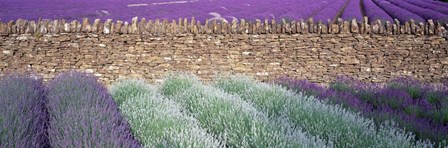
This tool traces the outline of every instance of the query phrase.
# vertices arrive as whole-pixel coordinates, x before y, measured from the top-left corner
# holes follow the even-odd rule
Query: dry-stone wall
[[[91,25],[86,18],[81,22],[66,22],[62,20],[44,20],[36,22],[20,20],[0,24],[0,75],[11,72],[33,71],[43,75],[46,80],[53,78],[58,72],[74,69],[95,73],[106,85],[120,77],[139,77],[154,81],[161,79],[167,73],[173,71],[189,71],[208,81],[215,75],[242,73],[254,76],[261,80],[268,80],[283,75],[293,76],[325,84],[338,75],[350,75],[366,81],[383,82],[395,76],[410,75],[428,82],[439,82],[442,76],[448,76],[448,41],[442,36],[447,31],[439,24],[431,21],[416,24],[412,21],[403,23],[397,21],[392,24],[378,21],[372,24],[365,23],[367,18],[360,22],[354,21],[338,21],[325,26],[321,22],[315,23],[311,20],[305,21],[276,23],[271,21],[249,23],[243,20],[227,24],[215,22],[203,25],[193,20],[182,19],[169,23],[165,20],[147,21],[143,19],[138,23],[136,18],[130,23],[118,21],[113,24],[110,19],[103,22],[96,20]]]

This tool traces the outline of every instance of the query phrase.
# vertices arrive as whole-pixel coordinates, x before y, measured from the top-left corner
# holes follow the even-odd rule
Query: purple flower
[[[331,2],[322,9],[318,12],[312,16],[313,20],[317,22],[318,21],[320,20],[325,24],[329,23],[327,21],[329,18],[330,20],[335,21],[341,15],[343,11],[345,6],[347,5],[349,1],[345,0],[339,0]]]
[[[426,20],[433,19],[431,20],[440,21],[447,21],[448,17],[448,15],[435,11],[434,11],[431,9],[425,9],[415,5],[413,5],[402,0],[386,0],[393,4],[404,9],[409,11],[420,16]]]
[[[356,19],[358,22],[362,20],[363,18],[361,10],[361,6],[360,2],[362,2],[359,0],[350,0],[350,1],[346,7],[345,8],[341,16],[342,19],[345,20],[349,20]]]
[[[343,76],[338,76],[327,88],[304,80],[296,80],[292,78],[282,77],[278,78],[275,82],[292,90],[303,93],[307,95],[313,95],[322,100],[327,100],[329,103],[342,105],[343,107],[353,111],[358,112],[365,116],[373,119],[378,124],[390,120],[398,123],[398,127],[405,129],[416,134],[417,138],[422,139],[429,139],[435,142],[440,142],[444,140],[448,140],[448,124],[448,87],[440,85],[435,85],[423,83],[410,77],[399,77],[394,79],[383,85],[363,82],[351,77]]]
[[[375,21],[379,19],[379,20],[393,22],[393,18],[371,0],[363,0],[362,3],[363,1],[364,8],[368,8],[366,9],[364,9],[366,14],[369,18],[369,21],[370,23]]]
[[[134,138],[131,133],[129,125],[118,111],[118,107],[109,94],[104,86],[99,83],[93,75],[77,72],[67,72],[56,77],[49,85],[49,89],[48,93],[49,103],[47,104],[50,126],[48,130],[50,142],[52,147],[134,147],[140,147],[140,144]]]
[[[383,9],[386,12],[394,18],[398,19],[399,21],[403,23],[408,21],[411,19],[415,20],[417,22],[425,22],[425,19],[414,13],[390,3],[389,1],[381,0],[373,0],[373,2]]]
[[[3,77],[0,83],[0,147],[49,147],[46,129],[48,125],[47,113],[45,108],[46,98],[45,88],[43,84],[42,78],[33,78],[28,75],[20,75],[14,74]]]

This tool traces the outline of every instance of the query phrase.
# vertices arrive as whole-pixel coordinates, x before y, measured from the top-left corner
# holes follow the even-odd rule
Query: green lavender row
[[[201,84],[195,76],[185,75],[171,75],[165,80],[160,89],[161,94],[178,102],[184,106],[188,110],[190,114],[197,118],[200,122],[203,128],[207,129],[226,144],[227,147],[327,147],[324,143],[314,138],[309,138],[305,134],[291,128],[287,123],[283,122],[276,123],[269,119],[266,114],[260,112],[251,104],[240,99],[239,97],[227,94],[215,88]]]
[[[189,147],[193,148],[218,147],[223,147],[223,144],[216,139],[199,126],[197,120],[183,113],[183,108],[177,103],[171,100],[165,98],[157,93],[155,87],[147,84],[141,80],[127,79],[129,80],[121,80],[113,84],[109,91],[118,104],[121,111],[130,123],[132,131],[136,138],[141,142],[144,147]]]
[[[388,124],[384,124],[376,128],[372,120],[366,119],[357,114],[348,111],[339,106],[328,105],[312,97],[308,97],[301,94],[295,94],[285,89],[278,86],[255,82],[246,77],[236,76],[232,76],[229,78],[223,78],[215,82],[215,86],[219,87],[226,92],[238,95],[245,100],[254,104],[259,109],[268,113],[270,117],[286,116],[299,127],[316,136],[321,137],[329,142],[334,142],[336,147],[433,147],[430,142],[416,141],[414,135],[405,132]]]

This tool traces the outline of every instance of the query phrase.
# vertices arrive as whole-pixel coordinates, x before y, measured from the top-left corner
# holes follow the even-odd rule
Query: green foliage
[[[235,77],[231,77],[227,79],[219,79],[215,84],[220,88],[229,93],[236,94],[245,100],[251,102],[260,109],[268,111],[270,115],[276,117],[281,116],[285,116],[297,126],[301,127],[305,131],[315,136],[321,137],[329,143],[334,143],[336,147],[418,147],[430,144],[418,141],[416,146],[414,136],[399,129],[391,127],[394,125],[387,124],[381,125],[380,128],[376,128],[372,120],[366,119],[361,116],[348,111],[339,106],[328,105],[312,97],[306,97],[301,94],[297,95],[278,86],[254,82],[247,78]],[[344,85],[339,85],[335,88],[340,88],[340,90],[348,90]],[[238,90],[241,86],[244,86],[244,90]]]
[[[132,131],[139,141],[141,141],[144,147],[189,147],[193,148],[218,147],[222,147],[219,141],[214,138],[203,129],[199,125],[195,119],[183,113],[182,107],[174,101],[167,99],[157,93],[155,87],[146,84],[141,80],[123,80],[113,84],[111,88],[111,93],[114,99],[121,101],[119,108],[129,121]]]
[[[183,90],[181,91],[177,91],[176,95],[172,95],[171,98],[182,104],[193,115],[201,122],[202,127],[209,129],[210,132],[224,140],[229,147],[309,147],[318,144],[306,137],[299,135],[300,131],[292,131],[279,124],[270,121],[266,115],[259,111],[250,104],[237,97],[227,94],[215,88],[202,85],[199,81],[183,76],[167,78],[160,89],[161,90]],[[177,87],[176,83],[181,84],[185,87]],[[289,132],[289,135],[284,134]],[[323,145],[317,146],[322,147]]]
[[[198,79],[197,77],[193,75],[181,74],[169,74],[163,84],[165,87],[160,88],[160,93],[163,95],[168,97],[173,96],[182,91],[182,89],[188,88],[198,83]]]

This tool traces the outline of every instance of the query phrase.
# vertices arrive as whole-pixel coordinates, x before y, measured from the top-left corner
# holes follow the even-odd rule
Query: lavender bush
[[[349,20],[356,19],[357,21],[361,21],[363,17],[363,15],[361,11],[361,5],[360,0],[350,0],[348,4],[345,8],[342,14],[341,13],[341,18],[344,20]]]
[[[340,107],[326,104],[312,97],[307,97],[300,94],[297,95],[278,86],[255,82],[247,78],[231,76],[229,79],[222,79],[217,82],[218,86],[227,92],[237,94],[246,100],[255,104],[257,107],[270,113],[271,116],[286,116],[297,126],[302,128],[311,134],[322,138],[332,143],[337,147],[416,147],[429,146],[432,144],[421,141],[415,141],[414,136],[388,124],[384,124],[379,127],[375,127],[372,121],[363,117],[348,111]]]
[[[443,78],[442,78],[441,82],[443,82],[441,83],[447,87],[448,87],[448,76]]]
[[[328,23],[327,20],[329,19],[333,21],[337,19],[341,15],[344,10],[345,6],[350,2],[347,0],[336,0],[338,1],[333,1],[333,2],[327,5],[322,9],[314,15],[312,16],[313,20],[317,21],[322,20],[322,22],[326,24]]]
[[[420,16],[426,20],[433,19],[431,20],[440,21],[446,23],[448,22],[448,15],[435,11],[431,9],[425,9],[415,5],[409,3],[405,1],[399,0],[386,0],[389,2],[395,5],[411,12]]]
[[[196,77],[189,75],[172,75],[165,80],[160,89],[161,93],[183,105],[194,117],[200,121],[202,127],[206,128],[217,137],[226,143],[226,147],[327,147],[322,142],[309,138],[302,132],[291,127],[285,120],[275,121],[271,120],[262,112],[260,112],[251,104],[242,100],[238,97],[227,94],[220,90],[212,87],[202,85]]]
[[[194,118],[185,114],[183,108],[177,103],[162,96],[156,92],[156,88],[147,84],[141,80],[125,79],[127,80],[119,80],[118,82],[114,82],[110,90],[113,97],[119,104],[120,109],[129,121],[132,130],[137,139],[142,142],[143,147],[192,147],[190,148],[222,147],[222,144],[199,125],[198,121]]]
[[[440,12],[440,13],[447,14],[448,16],[448,7],[446,7],[439,5],[428,2],[423,1],[419,0],[404,0],[407,2],[416,6],[423,7],[421,8],[429,9]]]
[[[104,86],[97,82],[97,79],[92,75],[79,72],[66,72],[56,77],[49,85],[48,97],[49,99],[47,106],[49,114],[49,126],[48,130],[50,143],[52,147],[106,147],[115,148],[122,147],[133,148],[140,147],[140,144],[135,140],[131,134],[130,128],[128,124],[123,118],[119,112],[117,106],[109,94]]]
[[[446,2],[441,1],[437,0],[423,0],[426,2],[441,6],[448,8],[448,3]]]
[[[417,22],[425,22],[425,19],[414,13],[409,11],[409,10],[402,9],[402,8],[390,3],[390,2],[383,0],[373,0],[373,2],[383,9],[386,12],[392,17],[397,19],[401,22],[403,23],[408,21],[411,19],[415,20]]]
[[[0,82],[0,147],[5,148],[12,148],[17,147],[21,148],[38,147],[49,147],[47,130],[48,122],[47,113],[45,108],[46,98],[46,92],[41,78],[32,78],[27,75],[14,75],[4,76]]]
[[[366,14],[369,18],[369,22],[371,22],[375,21],[379,19],[380,20],[386,21],[393,22],[393,21],[392,17],[388,14],[381,8],[377,5],[371,0],[362,0],[362,5],[363,3],[364,8],[368,8],[363,10],[365,10],[365,16]]]
[[[446,109],[446,104],[448,96],[448,87],[431,85],[422,83],[413,79],[403,77],[394,79],[386,85],[371,84],[359,81],[349,77],[337,77],[335,81],[328,88],[316,85],[303,80],[295,80],[290,78],[280,77],[276,82],[293,90],[307,94],[307,92],[316,92],[316,96],[320,99],[327,100],[333,103],[340,104],[346,108],[353,109],[362,113],[363,115],[371,118],[379,124],[387,120],[391,120],[397,123],[397,126],[412,132],[420,139],[429,139],[435,142],[442,142],[447,139],[448,127],[444,121]],[[336,101],[341,99],[346,101]],[[331,94],[324,95],[329,92]],[[357,103],[350,103],[355,101]],[[348,96],[345,94],[351,94]]]

